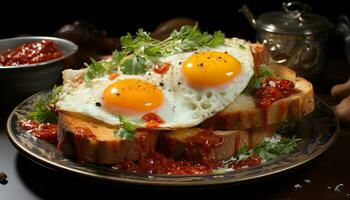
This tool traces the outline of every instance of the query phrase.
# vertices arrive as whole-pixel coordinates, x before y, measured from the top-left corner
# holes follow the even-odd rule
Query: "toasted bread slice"
[[[210,128],[216,130],[242,130],[255,128],[278,124],[287,120],[296,120],[301,118],[314,110],[314,96],[312,84],[304,79],[296,76],[295,72],[288,68],[283,66],[273,66],[275,73],[278,77],[293,81],[298,92],[289,96],[290,97],[283,98],[273,103],[266,111],[256,106],[255,99],[252,95],[242,94],[237,97],[236,100],[222,111],[201,123],[201,127],[206,128]]]
[[[161,133],[160,135],[158,144],[160,152],[164,153],[166,156],[171,157],[177,160],[183,159],[192,161],[205,159],[214,160],[225,160],[235,155],[242,146],[247,145],[248,148],[251,148],[262,141],[266,137],[271,137],[274,131],[274,127],[269,127],[247,130],[217,131],[207,130],[198,128],[184,129]]]
[[[65,156],[76,158],[81,161],[84,161],[102,164],[112,164],[122,162],[126,160],[138,160],[141,156],[145,156],[155,148],[158,136],[158,133],[154,132],[150,133],[150,131],[138,131],[135,140],[124,140],[114,133],[116,128],[102,122],[75,113],[61,112],[59,113],[58,134],[58,148],[62,151]]]

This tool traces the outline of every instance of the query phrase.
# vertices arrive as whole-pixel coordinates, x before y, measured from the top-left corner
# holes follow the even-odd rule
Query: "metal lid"
[[[266,13],[261,15],[256,22],[256,26],[258,29],[262,29],[266,31],[276,33],[289,34],[308,35],[326,31],[328,31],[333,28],[333,24],[326,18],[316,14],[310,13],[311,9],[308,5],[298,2],[290,2],[288,3],[283,3],[282,6],[285,12],[279,11]]]

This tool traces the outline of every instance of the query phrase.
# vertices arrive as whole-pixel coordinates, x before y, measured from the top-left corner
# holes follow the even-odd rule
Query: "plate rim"
[[[61,170],[64,172],[68,172],[75,175],[81,175],[105,181],[115,182],[140,185],[161,186],[210,186],[228,184],[235,184],[258,180],[280,174],[299,167],[321,155],[323,153],[335,142],[339,134],[340,127],[338,118],[335,114],[336,123],[336,127],[331,137],[321,150],[318,151],[306,158],[295,162],[295,164],[279,169],[270,171],[257,175],[245,177],[240,177],[233,179],[215,179],[215,176],[224,176],[228,174],[219,174],[177,176],[176,177],[169,175],[146,175],[149,176],[154,176],[161,177],[165,180],[157,180],[153,179],[147,180],[130,178],[126,178],[90,172],[77,169],[55,162],[34,153],[22,145],[11,128],[11,122],[16,114],[16,110],[28,101],[38,95],[47,93],[50,90],[44,90],[36,93],[27,98],[20,103],[13,109],[8,117],[6,125],[8,138],[20,153],[36,163],[52,170]],[[166,178],[192,178],[190,181],[166,181]],[[206,177],[212,177],[211,181],[193,181],[193,178],[199,177]],[[314,97],[330,110],[331,110],[330,106],[317,96]]]

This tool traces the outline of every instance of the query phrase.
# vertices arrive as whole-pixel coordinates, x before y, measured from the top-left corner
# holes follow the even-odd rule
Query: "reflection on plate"
[[[186,175],[178,176],[132,173],[116,170],[109,167],[86,163],[81,163],[70,160],[64,157],[61,152],[57,150],[55,146],[51,144],[36,138],[22,130],[18,125],[18,121],[20,117],[26,115],[27,112],[32,110],[34,102],[38,96],[47,94],[47,92],[40,92],[29,98],[16,107],[9,117],[7,124],[8,133],[11,141],[17,148],[20,151],[30,158],[48,167],[67,171],[82,175],[93,177],[105,180],[152,185],[210,185],[228,183],[241,183],[245,181],[257,179],[275,174],[294,168],[311,160],[319,155],[327,149],[335,140],[338,130],[338,123],[336,117],[327,105],[319,99],[316,98],[316,107],[315,111],[297,123],[293,129],[291,134],[296,134],[298,138],[302,139],[295,153],[280,157],[276,159],[257,166],[220,174],[200,175]]]

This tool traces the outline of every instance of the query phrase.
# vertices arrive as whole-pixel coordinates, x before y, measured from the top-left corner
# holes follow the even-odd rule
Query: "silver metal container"
[[[257,41],[266,45],[269,50],[271,57],[271,63],[278,65],[285,65],[293,69],[301,76],[308,78],[316,78],[322,71],[324,67],[325,50],[329,31],[333,29],[333,24],[326,18],[316,14],[310,13],[311,9],[308,5],[298,2],[290,2],[281,4],[284,11],[277,11],[265,13],[261,15],[256,19],[249,9],[247,5],[242,6],[242,11],[256,30],[256,37]]]

